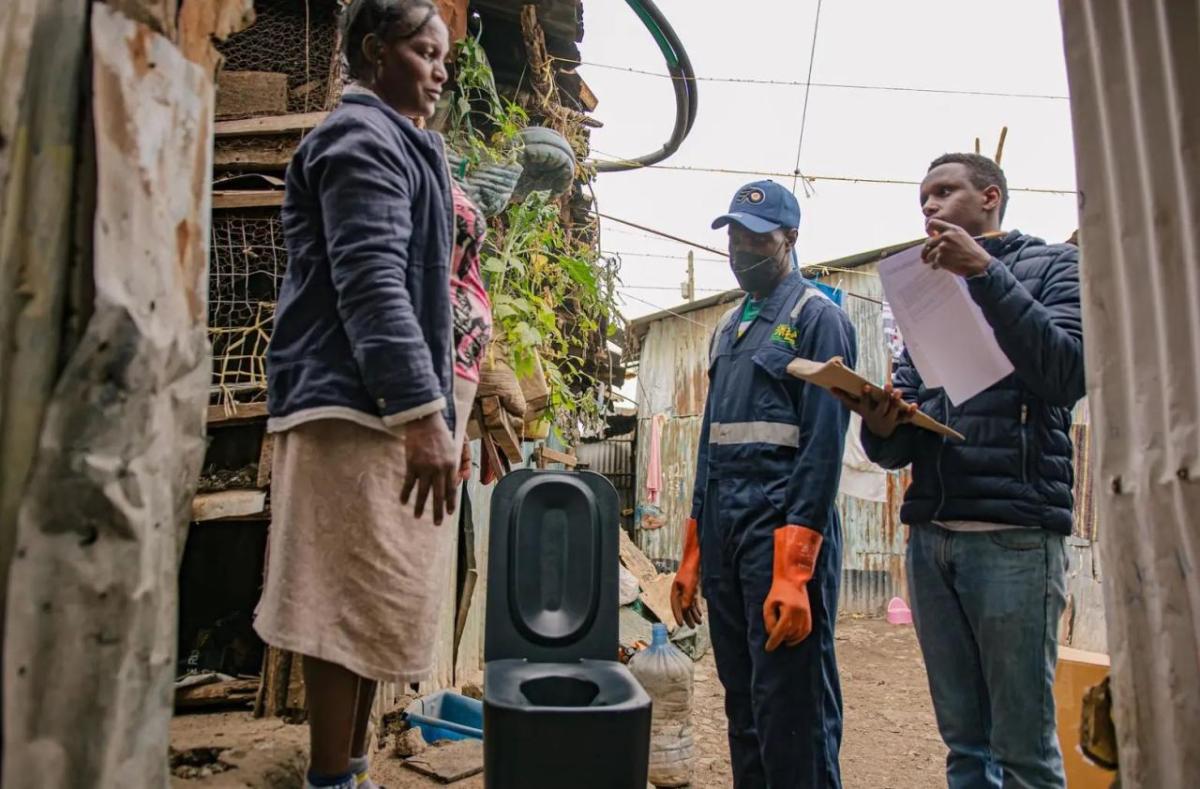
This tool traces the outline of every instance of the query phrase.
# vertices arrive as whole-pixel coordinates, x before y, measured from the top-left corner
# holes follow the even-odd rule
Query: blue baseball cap
[[[774,181],[766,180],[747,184],[737,191],[730,205],[729,212],[715,219],[712,224],[712,229],[719,229],[731,223],[737,223],[751,232],[761,234],[769,233],[781,227],[795,229],[799,227],[801,215],[798,202],[792,193]]]

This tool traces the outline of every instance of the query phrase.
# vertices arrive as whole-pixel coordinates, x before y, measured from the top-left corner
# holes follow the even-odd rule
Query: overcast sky
[[[977,0],[829,0],[822,5],[812,78],[814,82],[947,90],[1004,92],[1065,97],[1068,92],[1057,3],[1046,0],[1010,0],[1000,3]],[[811,89],[800,170],[811,176],[843,176],[920,181],[931,159],[947,151],[971,151],[978,136],[984,153],[994,154],[1001,127],[1010,128],[1002,160],[1011,187],[1074,189],[1075,180],[1069,103],[1063,99],[993,97],[821,87]],[[664,165],[790,173],[795,164],[804,96],[804,87],[711,82],[706,77],[804,82],[807,77],[817,0],[741,0],[737,3],[656,0],[682,40],[699,77],[699,114],[688,140]],[[915,186],[837,183],[817,180],[810,196],[797,188],[802,214],[798,252],[802,263],[825,261],[918,237],[923,231]],[[602,174],[595,185],[601,211],[718,248],[726,247],[725,233],[708,228],[738,187],[755,176],[652,170]],[[585,64],[580,72],[601,101],[594,115],[606,125],[592,134],[593,153],[599,158],[638,156],[660,148],[675,122],[670,80]],[[680,303],[679,283],[685,278],[687,248],[605,221],[601,227],[604,252],[622,252],[623,310],[628,318]],[[623,0],[587,0],[582,58],[591,63],[665,73],[665,64],[649,34]],[[1055,241],[1065,240],[1076,227],[1075,196],[1013,192],[1005,225]],[[697,251],[697,297],[736,286],[726,264]]]

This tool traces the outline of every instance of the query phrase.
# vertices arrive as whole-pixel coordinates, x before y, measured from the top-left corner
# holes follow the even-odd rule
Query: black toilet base
[[[492,705],[484,699],[484,789],[644,789],[647,785],[651,715],[649,705],[605,714],[582,714],[572,709],[517,709]]]

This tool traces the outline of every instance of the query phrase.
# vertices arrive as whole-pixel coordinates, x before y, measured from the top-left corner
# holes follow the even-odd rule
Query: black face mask
[[[763,256],[747,251],[731,251],[730,256],[734,275],[741,289],[752,294],[762,294],[774,285],[779,276],[778,265],[779,260],[778,255],[779,249],[783,247],[782,241],[774,254],[767,256]]]

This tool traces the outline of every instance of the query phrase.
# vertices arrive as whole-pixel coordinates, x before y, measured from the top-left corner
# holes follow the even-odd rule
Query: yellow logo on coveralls
[[[793,350],[796,348],[797,336],[796,329],[785,323],[776,326],[771,336],[771,341],[780,344],[785,345]]]

